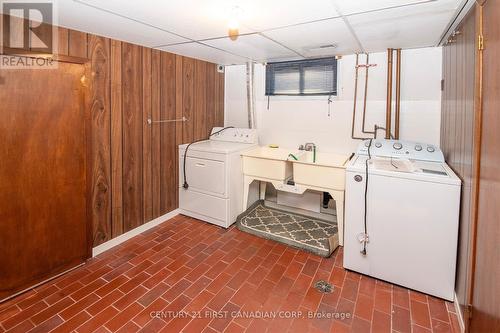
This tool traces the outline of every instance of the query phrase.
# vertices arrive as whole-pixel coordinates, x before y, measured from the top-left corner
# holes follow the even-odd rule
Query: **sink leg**
[[[263,181],[260,181],[260,200],[265,200],[265,196],[266,192],[267,182]]]
[[[339,237],[339,245],[343,246],[344,226],[344,192],[339,192],[335,191],[337,192],[329,192],[335,202],[336,206],[337,221]]]
[[[243,210],[245,211],[248,207],[248,199],[249,195],[250,185],[253,181],[253,178],[248,176],[244,176],[244,180],[243,197]]]

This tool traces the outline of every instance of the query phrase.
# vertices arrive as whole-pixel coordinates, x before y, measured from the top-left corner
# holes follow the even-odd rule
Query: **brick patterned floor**
[[[453,304],[342,269],[342,249],[337,250],[329,260],[242,232],[233,227],[227,230],[179,215],[173,219],[130,240],[91,260],[83,266],[53,281],[0,305],[0,332],[181,332],[382,332],[459,332]],[[319,279],[330,281],[334,286],[334,292],[322,295],[311,286]],[[346,313],[349,317],[331,319],[306,317],[310,311],[328,314]],[[198,317],[180,316],[173,318],[167,314],[181,310]],[[299,318],[279,318],[284,315],[294,314],[300,311],[305,315]],[[231,313],[240,315],[213,317],[205,313]],[[251,311],[265,318],[243,318]],[[153,311],[162,311],[163,316],[151,317]],[[271,314],[277,314],[278,318],[270,318]]]

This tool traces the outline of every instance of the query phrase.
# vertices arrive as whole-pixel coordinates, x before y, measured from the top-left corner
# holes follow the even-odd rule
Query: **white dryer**
[[[237,216],[243,212],[243,180],[241,152],[256,146],[258,142],[257,133],[255,129],[233,128],[228,128],[218,134],[211,136],[209,140],[193,143],[188,149],[185,162],[186,177],[189,187],[184,189],[184,157],[187,144],[179,145],[179,209],[182,214],[227,228],[235,222]],[[210,133],[215,133],[223,128],[216,128]]]
[[[454,294],[461,182],[444,161],[443,153],[435,146],[417,143],[389,140],[372,140],[370,148],[371,160],[368,156],[369,141],[363,142],[346,169],[345,225],[344,230],[344,267],[371,276],[448,300],[453,300]]]

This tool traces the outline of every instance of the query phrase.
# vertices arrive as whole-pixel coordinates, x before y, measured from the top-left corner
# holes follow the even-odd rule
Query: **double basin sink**
[[[281,148],[271,148],[262,146],[242,153],[243,161],[243,173],[250,176],[267,179],[279,182],[285,182],[293,177],[296,186],[315,187],[325,189],[343,190],[345,186],[345,165],[349,158],[347,155],[296,150],[292,150]]]

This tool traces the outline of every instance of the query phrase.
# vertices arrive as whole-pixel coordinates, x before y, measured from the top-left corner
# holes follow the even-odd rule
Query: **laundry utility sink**
[[[346,155],[279,148],[259,147],[241,153],[243,161],[244,185],[244,193],[243,206],[248,208],[249,193],[251,183],[256,180],[261,182],[259,199],[265,200],[266,184],[270,183],[278,190],[292,193],[301,194],[308,190],[328,192],[336,203],[336,222],[339,232],[339,243],[343,246],[343,234],[345,175],[345,165],[350,157]],[[286,181],[293,178],[295,184],[290,184]]]
[[[331,189],[343,190],[345,186],[345,165],[349,159],[348,155],[321,152],[311,152],[307,151],[297,156],[298,160],[293,160],[293,177],[296,185],[311,186],[322,188]]]
[[[246,175],[256,177],[260,177],[273,180],[284,181],[292,177],[293,168],[290,155],[292,154],[299,159],[305,153],[297,150],[292,150],[281,148],[271,148],[263,146],[246,151],[242,152],[243,164],[243,173]]]

